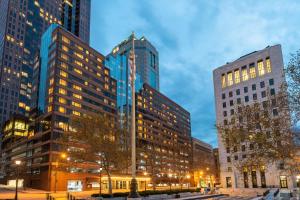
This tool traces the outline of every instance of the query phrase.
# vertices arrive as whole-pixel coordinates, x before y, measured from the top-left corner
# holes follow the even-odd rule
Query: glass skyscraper
[[[37,85],[33,85],[32,81],[33,77],[33,68],[36,56],[39,54],[39,50],[41,37],[45,30],[53,23],[62,24],[66,24],[71,21],[72,26],[66,26],[66,28],[85,41],[89,41],[90,0],[78,0],[73,2],[65,0],[32,0],[28,1],[20,0],[1,0],[0,3],[0,87],[0,126],[11,116],[16,113],[19,113],[27,116],[31,108],[32,98],[32,92]],[[66,4],[74,9],[66,17],[65,13]],[[79,11],[77,10],[83,8]]]
[[[129,85],[130,68],[129,63],[129,54],[132,47],[132,40],[133,38],[132,35],[130,37],[122,42],[113,49],[111,53],[106,56],[105,66],[107,66],[111,71],[111,76],[117,80],[117,104],[121,123],[125,122],[124,119],[130,119],[131,93],[131,88]],[[139,39],[135,38],[136,69],[136,73],[135,88],[137,93],[141,89],[144,83],[148,84],[155,89],[159,91],[159,72],[158,57],[158,53],[154,46],[147,40],[143,37]]]

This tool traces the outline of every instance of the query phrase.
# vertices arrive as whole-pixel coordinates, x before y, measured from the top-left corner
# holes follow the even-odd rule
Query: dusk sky
[[[199,0],[92,0],[91,29],[91,46],[106,55],[119,43],[128,37],[133,30],[138,37],[145,36],[157,49],[159,53],[160,73],[160,88],[161,92],[186,109],[191,113],[192,125],[192,135],[217,147],[217,141],[215,123],[215,112],[212,70],[247,53],[264,48],[269,45],[281,44],[285,63],[289,60],[290,54],[300,49],[300,1],[276,0],[252,1],[242,0],[227,1]]]

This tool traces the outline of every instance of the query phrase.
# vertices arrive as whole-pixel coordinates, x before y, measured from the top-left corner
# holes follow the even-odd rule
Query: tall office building
[[[130,108],[132,100],[131,97],[131,88],[129,85],[130,74],[129,57],[129,53],[132,47],[132,41],[133,37],[132,35],[126,40],[125,40],[114,48],[111,53],[106,56],[105,66],[107,66],[111,71],[111,76],[117,80],[117,105],[119,114],[119,118],[121,123],[126,123],[126,121],[130,119]],[[158,53],[154,46],[147,40],[143,37],[139,39],[135,38],[136,68],[136,73],[135,88],[137,93],[141,89],[144,83],[146,83],[156,90],[159,90],[159,70]]]
[[[32,0],[28,1],[22,0],[0,0],[0,17],[1,21],[0,40],[0,127],[13,113],[18,113],[28,115],[31,106],[33,85],[32,84],[34,59],[39,52],[41,36],[51,23],[62,24],[62,20],[67,27],[72,32],[77,36],[81,37],[88,42],[89,28],[90,0],[81,0],[71,2],[64,0]],[[72,12],[66,16],[65,14],[68,7],[72,7]],[[66,22],[70,22],[71,26]]]
[[[113,118],[112,123],[116,118],[116,81],[110,77],[110,70],[103,65],[105,57],[92,48],[87,44],[60,26],[53,24],[48,29],[42,37],[42,42],[40,52],[40,75],[39,82],[38,103],[39,109],[43,110],[43,114],[37,117],[35,122],[31,122],[28,131],[24,130],[28,123],[23,120],[18,118],[14,118],[6,124],[3,131],[1,152],[2,160],[3,179],[0,179],[1,183],[8,183],[14,180],[13,168],[11,167],[16,159],[21,159],[24,164],[26,173],[22,173],[20,177],[26,187],[38,188],[53,191],[55,187],[55,177],[60,177],[60,181],[57,184],[57,190],[82,190],[88,187],[93,182],[99,183],[98,178],[98,169],[95,171],[89,164],[79,167],[72,166],[66,171],[60,169],[54,165],[58,162],[61,151],[59,138],[68,128],[69,118],[73,115],[79,116],[84,113],[105,113]],[[16,120],[18,126],[14,125]]]
[[[262,103],[267,100],[268,96],[267,94],[274,95],[279,91],[284,80],[283,73],[283,61],[281,47],[279,44],[274,46],[269,46],[264,49],[247,54],[232,62],[226,64],[214,70],[213,75],[214,81],[215,103],[217,124],[225,124],[231,117],[239,105],[248,105],[255,102]],[[228,187],[241,188],[248,187],[252,188],[273,186],[282,187],[291,187],[293,183],[285,172],[280,170],[278,165],[274,165],[266,166],[266,169],[258,169],[241,173],[234,167],[231,161],[234,160],[236,162],[245,158],[251,149],[251,145],[247,144],[243,145],[243,147],[236,147],[242,151],[238,153],[232,159],[230,152],[233,151],[233,147],[229,147],[224,144],[220,132],[218,135],[219,148],[220,174],[221,183],[223,187]]]
[[[145,172],[151,176],[153,183],[160,184],[167,184],[171,181],[173,185],[182,183],[187,184],[191,183],[192,171],[192,157],[191,134],[191,130],[190,113],[167,97],[151,87],[147,84],[144,84],[142,88],[136,95],[137,115],[136,123],[137,137],[137,165],[138,173],[143,174]]]

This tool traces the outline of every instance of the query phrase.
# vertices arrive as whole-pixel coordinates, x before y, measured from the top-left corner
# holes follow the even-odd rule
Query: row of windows
[[[262,91],[261,94],[261,98],[265,98],[267,96],[267,92],[266,91]],[[258,96],[257,97],[257,93],[253,93],[255,94],[252,94],[252,98],[254,101],[257,100]],[[250,100],[248,95],[246,96],[244,96],[244,102],[246,103],[250,101],[248,100]],[[271,96],[275,95],[275,89],[273,88],[271,89],[270,90],[270,95],[273,95]],[[237,98],[236,101],[237,104],[241,104],[241,98]],[[229,103],[230,106],[234,106],[234,101],[232,100],[230,100]],[[226,102],[223,102],[223,108],[226,108],[227,106]]]
[[[269,79],[269,86],[273,86],[274,84],[274,79]],[[260,88],[265,88],[265,83],[266,82],[262,81],[260,83]],[[252,91],[256,91],[257,87],[256,88],[256,84],[252,84],[251,89],[252,87]],[[235,93],[236,93],[237,96],[241,94],[241,93],[240,89],[236,89]],[[248,88],[246,85],[243,89],[244,93],[248,93]],[[233,97],[233,92],[231,91],[229,91],[228,95],[229,97]],[[226,94],[224,93],[222,93],[222,99],[225,99],[226,98]]]
[[[271,70],[271,65],[270,58],[266,58],[265,62],[264,64],[263,60],[259,60],[257,63],[257,70],[254,63],[251,63],[249,66],[249,71],[247,67],[248,66],[244,66],[240,69],[235,69],[232,73],[232,71],[225,73],[227,74],[222,74],[221,80],[222,86],[222,88],[224,88],[228,86],[232,86],[234,84],[238,84],[242,81],[248,81],[250,77],[252,80],[258,76],[262,76],[266,74],[267,73],[271,73],[272,69]]]

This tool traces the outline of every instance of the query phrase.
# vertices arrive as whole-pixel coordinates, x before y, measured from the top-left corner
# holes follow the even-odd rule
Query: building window
[[[241,104],[241,98],[237,98],[237,104]]]
[[[256,70],[254,65],[250,65],[249,72],[250,70],[250,78],[253,78],[251,79],[256,78]]]
[[[74,71],[79,74],[82,74],[82,71],[76,68],[74,68]]]
[[[234,115],[234,109],[231,109],[230,111],[231,115]]]
[[[233,81],[232,72],[229,72],[227,75],[228,82],[228,86],[229,86],[233,85]]]
[[[241,150],[242,148],[243,153],[244,152],[246,148],[245,149],[245,145],[242,145]]]
[[[59,88],[59,93],[65,95],[66,95],[66,90],[61,88]]]
[[[231,188],[232,186],[232,184],[231,177],[226,177],[226,186],[227,188]]]
[[[270,58],[266,58],[266,72],[269,73],[272,71],[271,66]]]
[[[66,104],[66,99],[65,99],[61,97],[59,97],[59,103]]]
[[[80,108],[81,108],[81,104],[76,102],[72,101],[72,106],[74,106]]]
[[[247,96],[245,96],[245,102],[249,102],[249,97]]]
[[[249,79],[247,69],[248,68],[244,67],[242,69],[242,79],[243,81],[247,81]]]
[[[222,74],[222,88],[225,88],[226,86],[226,78],[225,74]]]
[[[238,155],[236,155],[234,156],[235,160],[238,160]]]
[[[278,112],[277,109],[273,109],[273,116],[278,116]]]
[[[237,89],[236,91],[236,95],[240,95],[240,89]]]
[[[73,88],[80,91],[83,89],[81,87],[74,84],[73,83]]]
[[[265,84],[263,80],[261,83],[260,81],[260,87],[263,88],[265,87]]]
[[[232,91],[229,92],[229,97],[232,97],[233,95]]]
[[[248,87],[244,87],[244,93],[247,93],[248,91]]]
[[[82,96],[78,94],[74,93],[73,92],[73,97],[77,98],[78,99],[82,99]]]
[[[59,106],[59,107],[58,111],[62,113],[66,113],[66,109],[63,107]]]
[[[70,40],[64,36],[62,36],[62,41],[68,44],[70,44]]]
[[[256,84],[253,84],[252,87],[252,91],[255,91],[256,89]]]
[[[269,79],[269,85],[272,86],[274,85],[274,79]]]
[[[264,98],[266,97],[266,91],[262,91],[261,93],[261,97]]]
[[[59,81],[60,86],[61,85],[66,86],[67,84],[67,82],[65,80],[61,79]]]
[[[223,102],[223,108],[226,108],[226,102]]]
[[[235,79],[235,83],[237,83],[235,84],[240,83],[240,75],[239,70],[235,70],[234,73]]]
[[[228,146],[226,149],[227,154],[228,153],[230,153],[230,148]]]
[[[74,111],[72,111],[73,115],[80,116],[81,115],[80,112],[76,111],[72,110]]]
[[[270,88],[270,93],[271,95],[275,95],[275,89],[273,87],[271,90]]]
[[[253,95],[253,100],[257,100],[257,94],[255,92]]]
[[[227,157],[227,162],[230,163],[231,162],[231,158],[229,157]]]
[[[257,63],[258,69],[258,75],[261,76],[265,74],[265,69],[264,68],[263,61],[258,61],[258,65]]]
[[[222,99],[225,99],[226,98],[226,94],[224,92],[222,95]]]
[[[67,77],[67,73],[61,70],[60,73],[61,76],[66,78]]]
[[[234,105],[233,100],[230,100],[230,106],[233,106]]]
[[[228,116],[227,115],[227,111],[224,111],[223,114],[224,117]]]

